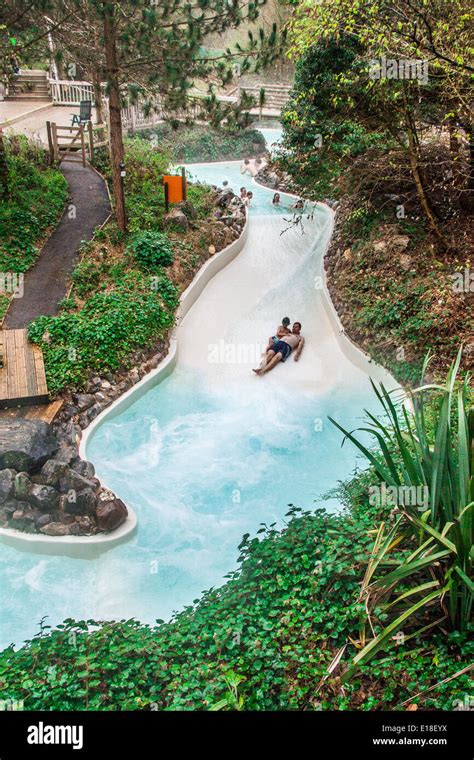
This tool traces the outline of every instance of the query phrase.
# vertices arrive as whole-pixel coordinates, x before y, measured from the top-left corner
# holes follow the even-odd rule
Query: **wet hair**
[[[286,327],[287,326],[290,324],[290,318],[288,317],[284,317],[281,322],[282,325]]]
[[[240,192],[244,192],[243,191],[247,192],[246,188],[245,187],[241,187],[240,190]]]
[[[251,191],[247,192],[247,197],[253,197],[253,193],[254,192]]]
[[[300,322],[297,321],[293,323],[293,327],[295,325],[299,325],[300,329],[301,329],[302,326]]]

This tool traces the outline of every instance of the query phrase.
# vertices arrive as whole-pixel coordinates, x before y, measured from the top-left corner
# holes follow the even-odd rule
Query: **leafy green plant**
[[[145,269],[155,269],[162,266],[168,266],[172,264],[174,256],[173,247],[167,234],[155,231],[144,231],[135,234],[128,246],[127,249],[133,256],[138,265]]]
[[[414,410],[410,413],[404,405],[398,408],[383,384],[380,391],[372,384],[387,421],[383,422],[367,412],[369,427],[359,429],[373,435],[380,447],[380,454],[375,454],[352,433],[330,418],[349,440],[353,442],[373,466],[382,482],[399,494],[409,489],[422,489],[427,499],[396,503],[397,515],[394,526],[380,525],[362,588],[362,596],[373,632],[372,614],[384,623],[381,631],[373,636],[352,661],[355,666],[366,662],[387,645],[403,624],[421,623],[422,631],[448,620],[452,629],[466,632],[470,621],[474,588],[472,579],[474,487],[473,464],[474,414],[469,405],[469,375],[460,384],[457,380],[462,348],[448,373],[445,384],[422,384],[429,358],[425,361],[421,386],[408,394]],[[438,615],[433,621],[433,604],[439,609]]]
[[[0,271],[24,272],[28,270],[38,254],[40,241],[48,229],[58,222],[67,200],[67,181],[60,172],[47,166],[45,160],[45,151],[22,136],[4,137],[8,177],[9,194],[0,206]]]

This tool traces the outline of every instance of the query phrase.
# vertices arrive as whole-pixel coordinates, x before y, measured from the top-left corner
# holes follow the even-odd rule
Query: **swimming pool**
[[[258,187],[249,177],[242,181],[239,162],[188,166],[192,176],[221,185],[225,179],[235,191],[244,184],[254,192],[248,240],[240,255],[212,280],[180,325],[178,363],[174,372],[118,415],[104,417],[87,442],[87,456],[94,462],[99,478],[137,511],[139,528],[129,542],[89,559],[38,554],[0,547],[1,597],[0,644],[19,643],[36,632],[38,621],[46,614],[51,625],[67,617],[105,619],[136,617],[150,623],[193,601],[207,587],[219,585],[235,565],[242,533],[254,533],[262,522],[282,524],[289,503],[310,509],[316,500],[352,471],[357,460],[354,448],[341,445],[341,436],[326,419],[330,414],[349,427],[359,423],[364,406],[375,409],[368,372],[395,386],[388,374],[372,365],[357,367],[347,360],[325,310],[320,282],[321,260],[332,229],[332,214],[325,206],[315,207],[313,218],[304,220],[304,228],[289,228],[292,199],[285,195],[280,210],[271,206],[272,191]],[[262,347],[284,315],[302,322],[307,344],[298,363],[289,360],[261,379],[251,373]],[[338,509],[336,500],[325,501],[329,509]]]

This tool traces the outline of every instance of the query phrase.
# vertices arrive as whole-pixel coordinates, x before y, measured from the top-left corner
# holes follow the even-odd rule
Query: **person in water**
[[[301,322],[294,322],[292,332],[286,335],[273,344],[272,348],[267,351],[265,359],[265,366],[253,369],[253,372],[258,375],[262,375],[271,370],[280,362],[284,362],[294,350],[294,360],[298,361],[304,346],[305,340],[301,333]]]
[[[280,203],[280,195],[279,193],[275,193],[272,200],[272,204],[275,205],[279,205]]]
[[[279,340],[292,331],[289,328],[290,321],[289,317],[283,317],[281,324],[277,327],[276,334],[270,337],[269,337],[267,345],[265,352],[269,351],[273,346]]]
[[[302,199],[298,199],[296,203],[294,204],[293,204],[292,208],[297,209],[303,209],[304,207],[304,202]]]
[[[240,197],[243,201],[246,197],[247,195],[247,190],[245,187],[241,187],[240,190]]]
[[[254,192],[250,191],[248,192],[247,192],[245,197],[242,199],[244,204],[247,208],[250,208],[252,199],[253,197],[253,193]]]

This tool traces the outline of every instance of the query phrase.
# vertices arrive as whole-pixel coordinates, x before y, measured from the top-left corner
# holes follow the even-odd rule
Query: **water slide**
[[[138,517],[138,530],[128,542],[87,559],[37,554],[3,546],[0,559],[3,578],[0,646],[20,641],[36,632],[39,619],[49,614],[48,624],[56,624],[66,617],[103,619],[135,617],[151,623],[192,602],[207,587],[220,585],[236,564],[238,543],[245,532],[255,533],[261,523],[282,525],[289,503],[308,509],[323,504],[330,510],[341,509],[338,499],[327,493],[351,473],[358,462],[355,449],[348,444],[341,448],[341,435],[327,420],[329,414],[349,428],[361,423],[364,407],[376,411],[368,376],[395,388],[394,379],[341,339],[321,284],[322,260],[332,230],[332,211],[318,204],[303,224],[291,227],[293,197],[283,195],[281,208],[271,206],[272,193],[240,174],[240,162],[188,166],[193,177],[216,184],[226,181],[236,192],[243,184],[254,191],[247,242],[239,255],[212,279],[179,326],[177,366],[167,378],[142,394],[123,411],[103,414],[86,444],[87,457],[94,462],[99,477],[133,508]],[[262,347],[285,315],[301,322],[306,345],[298,363],[291,358],[261,378],[250,371],[259,360]]]

